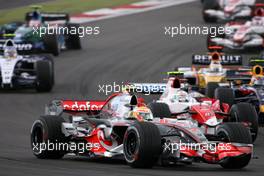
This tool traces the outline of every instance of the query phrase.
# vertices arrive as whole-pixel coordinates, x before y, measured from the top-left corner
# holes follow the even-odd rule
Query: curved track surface
[[[212,176],[217,175],[260,175],[262,170],[264,161],[263,142],[263,130],[261,130],[255,146],[255,154],[258,159],[253,159],[249,166],[242,170],[232,171],[224,170],[219,165],[197,164],[165,168],[157,166],[152,169],[133,169],[127,166],[123,161],[115,160],[101,160],[91,161],[85,158],[68,156],[61,160],[40,160],[35,158],[31,152],[29,138],[30,129],[33,122],[44,110],[44,105],[54,98],[69,98],[104,99],[106,96],[102,93],[98,93],[98,85],[107,84],[111,84],[115,81],[119,83],[130,81],[135,81],[139,82],[160,81],[165,76],[161,73],[178,65],[189,65],[192,53],[203,53],[205,50],[205,36],[182,36],[172,39],[164,35],[163,25],[176,25],[180,23],[202,25],[202,22],[199,2],[187,4],[144,13],[96,22],[89,24],[95,26],[100,26],[102,35],[83,38],[83,51],[72,51],[64,52],[60,57],[55,58],[56,74],[56,85],[51,93],[46,93],[40,94],[33,91],[5,92],[0,92],[0,175],[6,176],[7,175],[43,175],[47,176],[72,175],[76,176],[81,175],[123,175],[130,176],[135,175],[139,176],[154,175],[159,176],[164,175],[199,175],[203,176],[208,175]]]

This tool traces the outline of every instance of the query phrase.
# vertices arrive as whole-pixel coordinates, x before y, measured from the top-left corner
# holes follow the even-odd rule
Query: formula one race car
[[[5,39],[14,39],[18,52],[23,54],[34,53],[50,53],[54,55],[54,56],[58,56],[62,50],[69,49],[81,49],[80,37],[76,30],[78,30],[79,25],[70,23],[68,14],[58,13],[41,13],[39,10],[40,7],[34,7],[35,11],[26,13],[26,20],[25,24],[18,22],[11,23],[0,26],[0,49],[2,49],[4,45]],[[75,29],[75,33],[68,32],[73,28]]]
[[[222,20],[227,21],[244,18],[245,19],[250,18],[255,5],[255,0],[203,0],[203,18],[205,22],[217,22],[218,20]]]
[[[232,104],[228,101],[228,96],[231,97],[229,92],[224,93],[220,90],[217,95],[217,99],[208,98],[196,91],[192,89],[188,83],[182,83],[178,76],[173,75],[173,77],[170,77],[167,84],[165,89],[160,97],[152,106],[152,102],[150,108],[155,118],[156,117],[160,117],[165,114],[171,114],[179,118],[186,118],[194,121],[204,134],[207,136],[215,135],[217,127],[223,123],[228,122],[242,122],[246,124],[250,127],[251,132],[253,141],[256,139],[258,132],[258,117],[257,113],[255,109],[251,104],[243,102],[243,103]],[[130,83],[127,87],[129,91],[143,93],[140,88],[140,83]],[[158,102],[160,108],[155,108]],[[145,88],[148,83],[144,83]],[[226,97],[224,102],[222,97]],[[152,90],[150,87],[148,90]],[[155,90],[153,93],[157,93]]]
[[[140,168],[148,168],[153,166],[157,163],[164,165],[175,163],[190,163],[194,161],[199,161],[212,164],[219,164],[223,167],[232,169],[246,167],[251,160],[252,150],[251,137],[248,129],[239,123],[228,123],[218,126],[214,141],[209,141],[203,134],[197,126],[189,120],[165,118],[165,113],[163,118],[154,118],[149,108],[143,103],[142,99],[128,93],[120,93],[113,95],[105,101],[83,101],[61,100],[54,101],[46,107],[46,115],[42,116],[34,122],[31,131],[31,141],[33,154],[38,158],[44,159],[53,158],[60,158],[69,153],[86,156],[90,158],[99,157],[123,157],[130,166]],[[52,148],[47,146],[54,146]]]
[[[264,27],[264,9],[260,8],[256,13],[256,14],[251,20],[244,23],[236,22],[231,22],[226,24],[225,27],[226,30],[225,34],[222,34],[215,37],[208,36],[207,45],[210,46],[215,45],[222,46],[229,49],[239,50],[252,49],[263,49],[263,45],[264,39],[263,41]],[[227,32],[228,29],[229,32]]]
[[[209,48],[214,51],[206,55],[194,55],[192,59],[192,67],[177,67],[176,70],[182,72],[184,76],[184,78],[188,80],[193,86],[196,85],[200,92],[204,93],[207,97],[213,98],[215,89],[219,83],[228,83],[232,79],[236,79],[236,80],[240,79],[242,81],[247,81],[251,78],[246,78],[252,76],[248,73],[248,69],[244,69],[242,66],[242,56],[238,55],[226,55],[215,50],[215,49],[220,50],[218,49],[222,47],[215,46]]]
[[[18,55],[16,48],[12,40],[7,40],[4,46],[4,51],[3,55],[0,55],[0,82],[1,86],[0,89],[28,88],[36,88],[37,91],[42,92],[46,92],[51,90],[53,86],[54,82],[54,73],[53,58],[48,55]]]
[[[215,98],[220,99],[222,103],[223,102],[229,102],[229,104],[234,104],[240,102],[245,102],[250,103],[255,106],[255,108],[258,113],[258,123],[260,124],[264,124],[264,73],[263,66],[259,65],[255,65],[252,69],[252,75],[251,79],[248,84],[239,84],[232,82],[231,81],[229,85],[219,85],[219,88],[217,88],[215,94]],[[252,59],[252,63],[250,64],[255,64],[258,62],[264,63],[264,60],[260,60]]]

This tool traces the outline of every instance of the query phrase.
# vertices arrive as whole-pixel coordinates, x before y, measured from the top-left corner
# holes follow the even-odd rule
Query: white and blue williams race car
[[[6,89],[29,88],[35,88],[39,92],[50,92],[54,84],[54,71],[53,58],[49,55],[18,55],[16,48],[12,40],[7,40],[4,46],[4,52],[0,56],[0,89]]]

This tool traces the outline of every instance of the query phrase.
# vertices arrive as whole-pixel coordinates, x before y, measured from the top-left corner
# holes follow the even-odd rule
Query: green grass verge
[[[52,1],[43,3],[37,3],[33,5],[41,5],[42,7],[42,11],[47,12],[66,12],[71,14],[78,13],[86,11],[93,10],[101,8],[112,7],[123,5],[139,1],[141,0],[54,0],[56,1]],[[0,24],[3,24],[8,22],[25,20],[24,19],[25,13],[31,10],[29,6],[23,6],[25,7],[21,7],[4,10],[0,10]]]

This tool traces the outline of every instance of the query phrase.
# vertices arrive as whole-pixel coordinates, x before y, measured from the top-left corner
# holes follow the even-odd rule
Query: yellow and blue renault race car
[[[242,56],[236,55],[226,55],[216,50],[212,52],[208,53],[205,55],[193,55],[192,60],[192,67],[180,67],[176,68],[176,72],[183,72],[184,78],[188,80],[188,82],[197,87],[201,92],[206,94],[207,96],[212,98],[214,96],[214,92],[217,87],[219,87],[219,84],[229,84],[230,80],[234,80],[242,82],[247,82],[250,80],[251,76],[249,69],[242,66]],[[218,47],[214,47],[210,49],[219,49]]]

